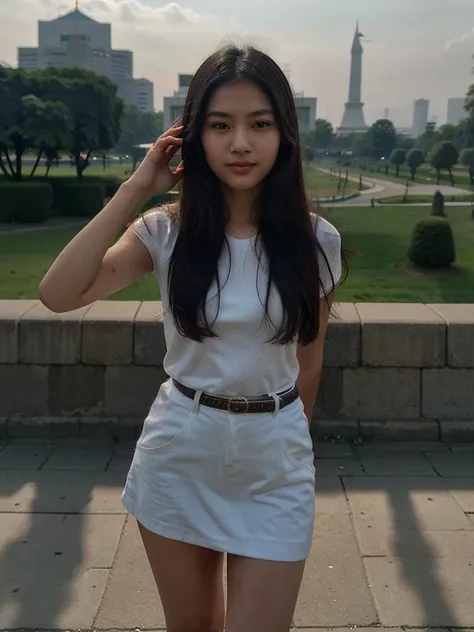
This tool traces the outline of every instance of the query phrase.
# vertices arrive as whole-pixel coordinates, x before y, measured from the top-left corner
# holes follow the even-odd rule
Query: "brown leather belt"
[[[263,413],[270,413],[275,411],[276,404],[274,399],[268,395],[245,397],[238,396],[234,397],[225,397],[203,393],[200,398],[200,404],[205,406],[222,410],[236,414]],[[280,410],[292,403],[298,398],[299,394],[296,384],[291,390],[281,393],[276,393],[280,401]],[[193,400],[197,391],[192,389],[173,379],[174,386],[184,395]]]

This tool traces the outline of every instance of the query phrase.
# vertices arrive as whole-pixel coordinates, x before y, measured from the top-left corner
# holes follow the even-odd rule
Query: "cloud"
[[[447,41],[444,47],[446,51],[448,51],[452,48],[458,45],[463,44],[469,39],[474,36],[474,27],[471,27],[473,28],[469,31],[459,36],[454,38]]]

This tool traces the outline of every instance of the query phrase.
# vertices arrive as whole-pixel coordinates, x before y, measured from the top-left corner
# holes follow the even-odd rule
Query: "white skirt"
[[[314,458],[308,424],[300,398],[277,413],[235,414],[203,406],[197,407],[168,380],[162,385],[145,421],[128,475],[122,498],[125,508],[147,529],[162,536],[219,551],[252,558],[288,562],[305,560],[310,552],[314,526],[315,480]]]

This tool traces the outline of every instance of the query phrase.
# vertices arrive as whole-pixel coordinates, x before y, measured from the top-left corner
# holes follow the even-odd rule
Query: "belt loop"
[[[203,394],[203,390],[196,390],[193,400],[194,401],[192,409],[193,414],[197,414],[199,412],[200,404],[200,400]]]
[[[269,393],[269,397],[270,397],[274,400],[275,404],[275,408],[272,414],[275,418],[280,409],[280,397],[275,393]]]

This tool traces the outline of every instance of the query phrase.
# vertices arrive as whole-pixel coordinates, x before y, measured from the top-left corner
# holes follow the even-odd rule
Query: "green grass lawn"
[[[339,176],[327,174],[316,170],[311,167],[305,169],[304,174],[307,191],[310,198],[321,198],[335,196],[343,194],[343,186],[345,177],[344,173],[341,179],[341,187],[338,191]],[[358,183],[350,180],[346,183],[345,194],[353,193],[358,190]]]
[[[446,210],[454,232],[457,259],[452,271],[432,274],[412,269],[406,262],[406,255],[413,226],[420,219],[429,217],[429,209],[417,207],[363,208],[336,208],[326,211],[326,217],[341,231],[345,249],[355,254],[348,254],[349,268],[349,278],[338,291],[337,299],[341,301],[414,302],[474,302],[474,222],[471,218],[471,209],[467,207],[451,207]],[[75,230],[59,230],[55,232],[20,235],[0,234],[0,299],[19,299],[36,298],[38,284],[55,257],[74,235]],[[112,297],[117,300],[159,300],[159,291],[154,280],[150,275]]]
[[[383,204],[406,204],[427,203],[431,203],[433,199],[433,195],[408,195],[405,201],[403,196],[394,196],[385,198],[378,200],[378,203]],[[469,202],[474,201],[474,192],[471,196],[470,194],[464,195],[444,195],[445,202]]]

